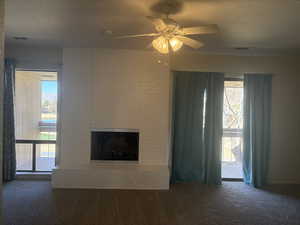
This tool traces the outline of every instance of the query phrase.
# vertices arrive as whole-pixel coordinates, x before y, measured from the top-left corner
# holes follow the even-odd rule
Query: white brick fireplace
[[[158,58],[156,53],[145,51],[94,49],[64,49],[63,58],[63,72],[61,78],[61,87],[62,91],[60,121],[61,122],[58,167],[53,173],[52,184],[54,188],[110,188],[133,189],[169,189],[169,169],[170,113],[170,74],[166,59]],[[91,137],[90,133],[92,129],[106,129],[104,128],[114,129],[118,128],[139,130],[139,161],[90,161],[90,155]]]

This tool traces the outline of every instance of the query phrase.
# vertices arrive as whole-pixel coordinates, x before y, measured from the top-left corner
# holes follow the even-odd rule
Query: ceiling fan
[[[130,35],[120,36],[116,39],[128,38],[149,37],[155,37],[155,38],[150,45],[151,45],[162,54],[167,54],[171,51],[175,52],[179,50],[184,44],[192,48],[197,49],[203,46],[204,44],[197,40],[192,39],[186,36],[190,35],[213,34],[218,32],[218,28],[217,25],[207,25],[192,27],[182,27],[174,20],[166,16],[166,18],[158,18],[150,16],[146,16],[154,25],[157,32],[155,33],[144,34]]]

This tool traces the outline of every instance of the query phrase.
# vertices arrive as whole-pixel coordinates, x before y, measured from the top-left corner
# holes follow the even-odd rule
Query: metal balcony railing
[[[43,145],[47,144],[56,145],[56,140],[23,140],[19,139],[17,140],[16,141],[16,149],[18,149],[18,144],[31,144],[31,159],[27,160],[28,161],[32,160],[31,161],[31,169],[28,168],[24,169],[17,169],[18,172],[47,172],[51,171],[51,169],[47,170],[43,170],[39,169],[37,171],[37,145]],[[18,164],[18,152],[20,151],[17,151],[17,166]],[[46,156],[41,158],[50,158]],[[52,159],[55,160],[55,157]],[[28,165],[28,162],[27,163]]]
[[[237,128],[223,128],[223,137],[242,137],[243,135],[243,129]]]

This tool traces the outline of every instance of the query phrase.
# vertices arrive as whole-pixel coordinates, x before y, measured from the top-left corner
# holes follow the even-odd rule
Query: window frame
[[[223,137],[239,137],[243,138],[243,129],[233,128],[222,128],[222,144],[223,142]],[[225,82],[228,81],[243,81],[244,83],[244,79],[242,78],[236,78],[228,77],[224,79],[224,92],[225,90]],[[223,178],[222,176],[222,181],[228,181],[239,182],[243,182],[244,179],[242,178]],[[222,164],[222,160],[221,158],[221,162]]]
[[[23,71],[44,72],[55,72],[57,75],[57,115],[55,131],[56,133],[56,140],[32,140],[16,139],[15,141],[15,145],[20,144],[31,144],[32,146],[32,169],[30,170],[16,170],[17,174],[19,172],[41,173],[48,173],[53,171],[51,170],[45,170],[47,171],[40,170],[36,170],[36,145],[39,144],[55,144],[55,164],[56,168],[58,166],[59,158],[59,150],[61,137],[60,139],[61,132],[60,131],[61,123],[60,119],[61,101],[61,86],[60,88],[61,80],[61,70],[60,68],[54,69],[33,69],[17,67],[15,69],[15,75],[17,71]]]

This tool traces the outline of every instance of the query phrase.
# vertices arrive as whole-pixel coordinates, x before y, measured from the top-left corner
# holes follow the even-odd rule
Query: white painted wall
[[[246,72],[261,73],[272,73],[274,76],[273,80],[272,101],[272,137],[269,176],[270,182],[277,183],[300,183],[300,127],[300,106],[299,102],[300,96],[300,57],[284,56],[237,56],[215,55],[204,55],[192,53],[190,54],[179,54],[175,57],[172,57],[172,70],[208,71],[223,72],[230,74],[242,74]]]
[[[168,170],[169,150],[169,108],[170,74],[168,65],[157,63],[156,54],[146,51],[113,50],[103,49],[64,49],[63,58],[63,64],[61,110],[61,145],[59,169],[53,174],[53,183],[55,187],[67,186],[71,187],[88,185],[84,187],[137,188],[168,188],[169,176]],[[103,164],[96,166],[90,164],[90,131],[94,128],[98,129],[105,128],[126,128],[139,129],[140,134],[139,153],[139,163],[135,165],[110,165],[107,171],[103,176]],[[82,176],[83,171],[90,170],[91,165],[94,176],[98,173],[99,177],[95,180],[103,181],[107,175],[116,170],[125,177],[124,181],[119,179],[121,183],[111,181],[106,183],[93,183],[91,175],[87,172]],[[77,181],[75,173],[85,179],[85,183]],[[61,174],[69,174],[64,178]],[[67,177],[73,181],[66,180]],[[104,167],[107,169],[107,162]],[[144,185],[147,180],[148,185]]]

